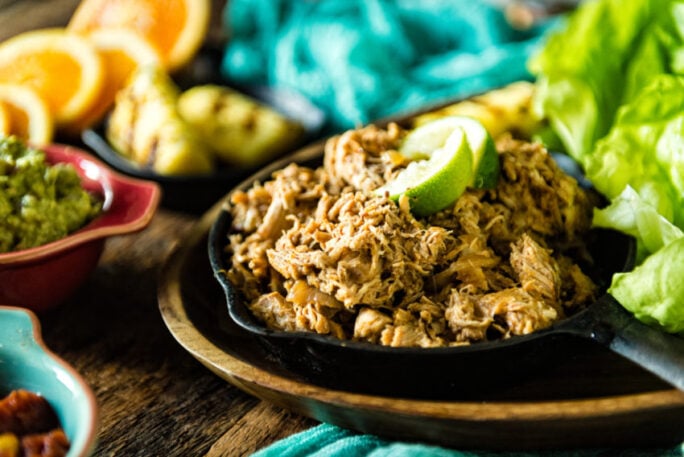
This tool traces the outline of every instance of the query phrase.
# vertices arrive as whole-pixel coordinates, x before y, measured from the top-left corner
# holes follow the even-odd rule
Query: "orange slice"
[[[24,86],[12,84],[0,84],[0,101],[7,115],[8,125],[5,134],[13,134],[36,146],[48,145],[52,140],[54,129],[53,122],[48,104],[33,90]]]
[[[78,33],[88,33],[94,30],[109,28],[126,28],[136,31],[156,47],[167,70],[174,70],[189,62],[203,42],[208,29],[210,14],[210,0],[82,0],[68,24],[68,29]]]
[[[70,133],[76,133],[97,123],[114,103],[118,91],[123,88],[133,71],[140,66],[161,64],[161,59],[155,48],[147,41],[138,34],[130,30],[124,29],[103,29],[94,31],[86,37],[96,48],[102,59],[104,74],[103,87],[95,103],[88,112],[78,120],[72,123],[69,128]]]
[[[103,78],[102,62],[94,47],[84,38],[67,32],[63,29],[44,29],[22,33],[0,43],[0,83],[23,85],[32,89],[47,103],[55,121],[59,125],[67,124],[83,115],[94,102],[100,91]]]
[[[10,134],[10,115],[8,111],[9,109],[4,103],[0,101],[0,135],[5,135],[5,136]]]

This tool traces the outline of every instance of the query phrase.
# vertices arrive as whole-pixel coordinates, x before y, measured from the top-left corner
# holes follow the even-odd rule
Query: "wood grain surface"
[[[284,399],[275,389],[270,393],[259,384],[241,386],[271,401],[263,401],[225,381],[226,373],[215,374],[190,354],[174,339],[161,316],[157,297],[160,275],[170,253],[197,229],[199,217],[161,209],[148,228],[137,234],[108,239],[102,260],[86,284],[66,303],[58,309],[39,316],[46,344],[79,371],[93,389],[99,406],[100,430],[96,456],[235,456],[248,455],[282,438],[315,425],[317,421],[291,411],[298,410],[313,416],[312,411],[301,407],[301,393]],[[0,0],[0,41],[23,31],[65,25],[80,0]],[[226,0],[216,0],[212,19],[214,24],[207,40],[218,42],[225,38],[220,26],[221,8]],[[455,413],[446,405],[434,404],[432,419]],[[385,411],[388,402],[369,406],[381,418],[399,411]],[[633,398],[637,403],[663,400],[656,392]],[[478,432],[470,420],[456,421],[457,429]],[[347,403],[336,410],[339,417],[354,421]],[[472,409],[458,409],[460,415],[482,412],[482,404],[471,404]],[[679,394],[666,394],[665,401],[677,405],[683,401]],[[421,421],[409,417],[397,431],[406,426],[416,426]],[[433,433],[450,433],[448,428],[438,426]],[[577,403],[569,401],[561,405],[571,410]],[[621,419],[628,428],[630,415],[626,414]],[[337,401],[334,394],[320,400]],[[308,402],[308,408],[317,408],[316,402]],[[620,407],[629,409],[630,405],[620,403]],[[537,414],[536,410],[530,409],[528,414]]]
[[[276,440],[312,426],[316,422],[257,399],[230,385],[197,362],[174,340],[163,323],[157,304],[157,277],[167,255],[174,245],[183,239],[196,221],[192,215],[160,210],[146,230],[138,234],[109,239],[97,269],[75,296],[57,310],[40,316],[46,344],[81,373],[94,391],[100,410],[100,432],[95,456],[230,456],[248,455]],[[65,25],[80,0],[0,0],[0,41],[24,31]],[[217,26],[223,1],[216,1],[212,19],[215,25],[208,39],[219,40],[223,36]]]

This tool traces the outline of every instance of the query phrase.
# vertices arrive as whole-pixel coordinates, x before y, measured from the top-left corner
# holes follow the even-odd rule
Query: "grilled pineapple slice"
[[[532,104],[534,85],[528,82],[520,81],[509,85],[433,111],[417,116],[414,120],[414,126],[418,126],[435,119],[446,116],[461,115],[469,116],[479,120],[493,137],[497,136],[505,132],[513,132],[522,138],[529,139],[543,127],[543,122],[533,113]]]
[[[259,103],[250,97],[224,86],[212,85],[195,86],[182,93],[178,101],[178,110],[183,118],[196,128],[221,160],[231,164],[250,167],[264,163],[294,146],[304,132],[302,125],[289,119],[272,109]]]
[[[176,107],[179,91],[165,71],[157,67],[141,67],[131,77],[128,84],[117,95],[116,101],[107,125],[107,139],[118,152],[140,166],[150,168],[157,173],[168,175],[180,175],[210,173],[214,168],[213,158],[207,146],[195,130],[180,117]]]

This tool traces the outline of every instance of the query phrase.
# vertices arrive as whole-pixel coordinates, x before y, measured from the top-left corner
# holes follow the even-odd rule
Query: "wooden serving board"
[[[684,392],[674,389],[634,364],[593,343],[578,341],[570,356],[529,379],[512,382],[502,373],[496,388],[459,397],[431,400],[412,399],[410,393],[398,398],[337,390],[310,382],[271,359],[258,340],[230,320],[221,289],[212,274],[207,253],[207,234],[221,207],[221,201],[203,216],[187,239],[171,255],[161,273],[158,294],[160,311],[168,329],[182,347],[214,373],[247,393],[308,417],[362,432],[405,441],[419,441],[460,448],[515,450],[604,447],[670,446],[684,441]],[[320,152],[319,144],[297,154],[305,156]]]

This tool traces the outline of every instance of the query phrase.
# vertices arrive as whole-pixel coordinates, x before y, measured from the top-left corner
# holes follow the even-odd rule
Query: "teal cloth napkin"
[[[410,0],[230,0],[224,12],[224,23],[229,35],[221,69],[224,76],[236,84],[263,84],[295,91],[307,97],[327,114],[329,130],[353,128],[382,117],[501,86],[514,81],[531,79],[525,63],[555,20],[551,20],[524,31],[514,29],[507,21],[503,12],[490,1]]]
[[[461,451],[423,444],[387,441],[376,436],[359,434],[328,424],[322,424],[311,429],[291,436],[255,453],[251,457],[615,457],[684,457],[684,445],[669,449],[617,450],[611,449],[536,452],[511,452]]]

